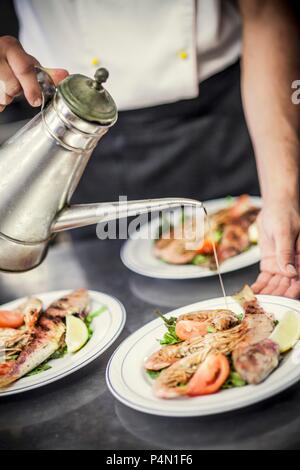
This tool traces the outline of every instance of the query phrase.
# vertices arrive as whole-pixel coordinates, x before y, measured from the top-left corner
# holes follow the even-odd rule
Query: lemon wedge
[[[67,349],[69,353],[74,353],[78,351],[85,345],[88,340],[89,335],[87,327],[83,321],[79,318],[72,315],[66,317],[66,337],[65,342],[66,340]]]
[[[250,227],[249,226],[248,233],[249,239],[252,244],[257,244],[259,240],[259,235],[258,230],[257,223],[254,222]]]
[[[298,340],[300,336],[300,316],[297,312],[291,311],[286,311],[281,320],[272,333],[270,339],[277,343],[279,345],[281,353],[285,352],[291,349],[295,344]]]

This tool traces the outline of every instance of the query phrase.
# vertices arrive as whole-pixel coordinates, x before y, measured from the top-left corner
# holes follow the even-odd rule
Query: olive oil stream
[[[208,225],[208,229],[209,237],[212,243],[215,261],[221,289],[223,295],[226,308],[227,310],[228,306],[227,297],[224,285],[222,276],[221,274],[219,261],[217,253],[215,241],[213,232],[210,220],[210,217],[204,205],[202,205],[203,210],[204,210],[206,221]]]

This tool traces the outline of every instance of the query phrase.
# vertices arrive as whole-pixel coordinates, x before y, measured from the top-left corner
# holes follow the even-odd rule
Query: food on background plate
[[[258,232],[256,224],[256,219],[259,213],[260,209],[252,205],[250,196],[243,195],[235,199],[231,198],[228,208],[223,209],[209,216],[209,224],[207,224],[203,243],[196,249],[187,249],[191,241],[183,238],[182,231],[183,226],[188,229],[192,234],[195,229],[195,221],[190,218],[183,218],[176,227],[167,228],[169,233],[167,237],[164,224],[160,227],[158,239],[155,241],[153,251],[155,256],[161,260],[169,264],[179,265],[192,264],[213,270],[216,270],[216,263],[213,244],[215,243],[219,264],[247,250],[252,246],[258,244]]]
[[[44,312],[42,302],[38,299],[32,298],[28,300],[17,309],[12,311],[0,311],[0,357],[4,358],[0,364],[0,388],[6,387],[22,377],[39,373],[52,368],[47,362],[52,359],[58,359],[69,353],[74,353],[83,347],[91,337],[93,333],[92,323],[93,319],[100,314],[105,307],[89,314],[89,292],[85,289],[79,289],[55,301]]]
[[[264,311],[250,287],[246,285],[233,299],[242,307],[243,313],[238,315],[228,310],[208,310],[193,312],[175,317],[168,318],[161,315],[167,329],[166,333],[160,342],[162,347],[145,360],[144,366],[150,377],[154,379],[153,386],[154,393],[157,397],[167,399],[183,396],[197,396],[215,393],[221,390],[253,384],[254,385],[261,383],[278,367],[281,357],[280,353],[292,348],[300,337],[300,315],[296,312],[287,312],[277,326],[272,313]]]

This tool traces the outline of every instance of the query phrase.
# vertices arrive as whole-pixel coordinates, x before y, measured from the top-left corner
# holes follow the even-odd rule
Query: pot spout
[[[59,232],[67,230],[96,224],[126,217],[130,217],[156,211],[162,211],[168,209],[172,209],[183,206],[186,207],[193,207],[197,209],[203,208],[203,204],[197,200],[185,198],[162,198],[160,199],[154,199],[131,201],[125,201],[106,203],[75,205],[62,210],[55,221],[52,227],[52,232]]]

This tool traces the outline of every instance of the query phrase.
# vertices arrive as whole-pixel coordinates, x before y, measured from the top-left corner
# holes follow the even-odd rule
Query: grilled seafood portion
[[[266,313],[259,304],[257,299],[252,290],[248,285],[245,285],[241,291],[231,297],[236,301],[236,302],[240,304],[243,309],[245,313],[245,315],[254,314],[259,314],[266,315],[270,318],[273,318],[272,315]]]
[[[186,341],[176,344],[164,346],[159,350],[153,353],[145,362],[145,368],[151,370],[160,370],[165,368],[182,358],[197,351],[201,346],[204,337],[208,332],[207,330],[210,325],[217,331],[223,331],[238,325],[239,321],[237,317],[229,310],[223,310],[210,310],[188,313],[179,316],[176,323],[176,332],[178,332],[177,325],[181,325],[185,321],[185,329],[188,322],[192,323],[191,328],[197,323],[203,326],[203,333]]]
[[[34,329],[42,310],[42,303],[39,299],[33,298],[29,298],[28,300],[19,306],[16,310],[17,312],[22,314],[23,318],[24,326],[19,329],[9,328],[0,328],[0,353],[4,354],[5,353],[7,357],[13,356],[24,348],[30,339]]]
[[[188,321],[205,322],[208,326],[212,326],[218,331],[226,330],[231,328],[235,326],[239,323],[239,319],[237,317],[232,311],[224,309],[219,309],[215,310],[207,310],[194,312],[180,315],[177,319],[177,322],[184,321]]]
[[[37,299],[29,299],[28,303],[23,305],[25,326],[30,333],[25,342],[22,330],[16,330],[15,335],[20,335],[19,341],[18,345],[22,344],[21,351],[17,359],[0,364],[0,388],[5,387],[22,377],[50,358],[53,353],[58,350],[63,343],[66,329],[65,320],[66,316],[73,314],[83,317],[86,315],[89,303],[88,291],[84,289],[79,289],[60,299],[52,303],[45,312],[42,312],[38,320],[37,308],[41,311],[42,307],[42,303]],[[7,340],[6,347],[13,339],[13,333],[6,330]],[[33,300],[35,304],[36,309],[33,308]]]
[[[259,304],[255,296],[250,287],[246,285],[234,298],[238,301],[245,311],[245,316],[244,321],[247,325],[248,331],[243,340],[232,354],[233,363],[236,370],[247,383],[256,384],[261,382],[278,366],[279,360],[279,348],[274,342],[268,339],[274,329],[275,325],[273,317],[270,313],[266,313]]]
[[[238,301],[243,308],[245,313],[244,321],[247,325],[248,332],[243,341],[237,350],[233,352],[233,360],[239,353],[239,349],[257,343],[269,337],[275,326],[274,318],[270,313],[266,313],[259,304],[253,292],[247,284],[240,292],[232,297],[237,301]]]
[[[246,324],[243,322],[232,329],[219,332],[213,334],[209,334],[198,340],[197,349],[196,351],[187,355],[162,371],[154,383],[154,393],[161,398],[174,398],[178,396],[187,394],[185,386],[201,364],[209,354],[214,353],[227,354],[232,352],[239,344],[243,339],[247,331]]]
[[[3,375],[0,374],[0,388],[4,388],[30,372],[45,361],[60,347],[65,331],[65,326],[62,320],[58,319],[41,318],[41,324],[36,329],[33,339],[21,353],[16,361],[11,361],[5,364],[4,373]]]
[[[48,308],[46,313],[48,318],[52,317],[55,318],[59,317],[64,318],[69,315],[76,314],[83,318],[86,315],[89,304],[89,295],[87,289],[79,289],[74,291],[68,295],[58,300],[53,302],[49,308]]]
[[[235,256],[241,253],[246,250],[249,246],[249,242],[248,227],[242,227],[238,222],[229,224],[224,227],[223,235],[218,247],[217,253],[219,262],[224,262],[225,260]]]
[[[278,344],[269,339],[264,339],[257,343],[249,345],[239,349],[239,353],[235,355],[234,364],[236,370],[245,381],[249,384],[258,384],[266,379],[277,366],[278,368],[280,353]]]
[[[146,369],[161,371],[154,383],[153,388],[155,395],[160,398],[173,398],[184,395],[195,396],[216,392],[221,388],[230,373],[230,367],[233,366],[233,372],[248,384],[257,384],[265,380],[278,365],[280,356],[279,346],[269,338],[275,326],[273,316],[262,308],[250,287],[246,285],[240,292],[233,297],[242,307],[244,311],[244,318],[240,321],[232,312],[225,310],[203,311],[188,313],[177,317],[177,324],[184,322],[198,322],[203,325],[208,321],[215,326],[215,331],[191,339],[180,343],[163,347],[149,357],[145,364]],[[231,366],[228,359],[229,355],[233,361]]]
[[[254,223],[259,213],[259,209],[253,206],[248,195],[242,195],[234,201],[232,205],[211,215],[205,229],[205,235],[203,245],[198,241],[196,220],[193,218],[189,219],[185,219],[177,226],[172,228],[167,232],[163,232],[154,245],[153,252],[156,257],[170,264],[180,265],[193,263],[202,267],[206,267],[212,270],[216,270],[216,262],[214,256],[213,243],[211,239],[213,237],[220,263],[247,250],[254,242],[250,233],[250,228]]]

